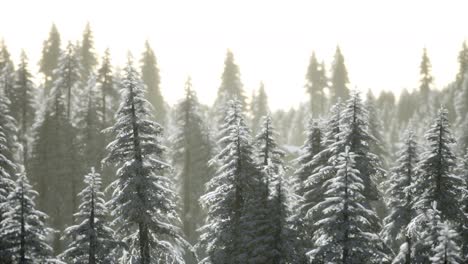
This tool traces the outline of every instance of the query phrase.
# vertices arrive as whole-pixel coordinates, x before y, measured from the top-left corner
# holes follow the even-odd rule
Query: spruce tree
[[[201,107],[196,94],[192,87],[190,79],[188,79],[185,85],[185,98],[176,106],[176,122],[177,130],[173,140],[174,150],[173,158],[175,167],[178,172],[177,178],[181,187],[180,192],[182,207],[182,219],[184,232],[189,242],[194,243],[197,241],[198,237],[197,229],[204,223],[205,213],[201,208],[198,202],[199,198],[204,194],[206,183],[214,172],[213,166],[208,165],[213,153],[213,145],[201,111]]]
[[[142,55],[141,64],[141,73],[142,79],[144,83],[147,86],[146,99],[152,104],[153,108],[158,110],[153,112],[156,119],[156,121],[164,125],[166,123],[167,115],[167,111],[165,102],[161,92],[160,83],[160,76],[158,67],[156,57],[148,41],[145,41],[145,49]]]
[[[242,110],[246,110],[246,96],[244,95],[243,86],[241,81],[240,76],[239,66],[235,62],[233,53],[228,49],[224,63],[224,69],[221,78],[221,84],[218,89],[217,96],[214,103],[213,108],[215,118],[219,125],[223,123],[226,111],[227,102],[235,99],[240,101],[242,105]]]
[[[22,145],[22,161],[27,170],[27,162],[30,149],[28,139],[30,135],[30,128],[34,122],[36,110],[34,106],[35,94],[35,86],[33,82],[33,77],[28,68],[28,60],[24,51],[22,51],[18,68],[15,74],[14,99],[12,103],[12,113],[16,113],[14,116],[18,123],[19,133],[19,138]]]
[[[4,93],[4,97],[5,95],[11,103],[14,103],[14,79],[15,71],[14,64],[10,57],[10,54],[3,39],[0,43],[0,89],[2,89]],[[12,107],[12,104],[9,106]]]
[[[420,75],[421,77],[420,82],[419,91],[422,97],[423,102],[421,103],[426,104],[430,103],[428,102],[429,98],[428,97],[432,87],[433,83],[433,79],[431,71],[432,66],[429,58],[427,54],[427,50],[428,49],[424,48],[421,62],[420,67]]]
[[[79,211],[75,214],[77,224],[69,227],[65,229],[63,239],[68,242],[67,248],[59,257],[69,263],[77,263],[98,264],[96,263],[109,264],[116,263],[118,250],[123,245],[115,239],[114,231],[109,226],[108,220],[109,216],[103,193],[101,189],[102,183],[100,175],[92,167],[90,173],[84,176],[85,188],[78,194],[81,198],[81,203],[79,207]]]
[[[457,243],[458,238],[458,234],[455,230],[451,228],[450,223],[446,222],[440,222],[438,229],[439,229],[438,244],[435,248],[432,249],[433,255],[430,259],[432,264],[448,264],[446,263],[455,264],[459,264],[464,263],[461,254],[461,250]]]
[[[254,158],[254,150],[251,143],[251,138],[242,113],[242,101],[232,100],[228,102],[226,118],[220,129],[220,139],[218,143],[221,149],[212,162],[217,164],[218,170],[211,180],[207,184],[208,192],[200,199],[208,212],[205,224],[201,229],[202,233],[200,243],[205,251],[207,256],[201,263],[246,263],[250,261],[266,261],[255,257],[265,257],[255,251],[258,244],[254,236],[258,231],[260,216],[257,211],[265,206],[265,182]]]
[[[97,56],[94,50],[94,39],[90,24],[88,22],[83,33],[81,44],[79,48],[79,52],[82,66],[83,66],[82,70],[82,82],[86,82],[91,73],[93,73],[95,68],[97,64]]]
[[[113,71],[110,59],[110,52],[107,48],[104,53],[100,67],[97,74],[97,80],[96,80],[101,100],[100,104],[101,108],[100,112],[102,113],[102,120],[103,124],[107,127],[109,123],[113,120],[113,115],[115,111],[118,106],[117,102],[119,97],[117,86],[114,80]]]
[[[266,93],[265,88],[263,82],[260,82],[260,87],[257,94],[256,95],[254,91],[254,95],[252,98],[252,110],[251,108],[252,116],[252,131],[255,136],[259,131],[261,125],[261,121],[263,117],[269,114],[268,97]]]
[[[317,229],[314,235],[316,247],[308,253],[313,262],[336,263],[381,263],[389,260],[384,244],[375,232],[375,223],[378,223],[377,215],[371,210],[369,210],[368,202],[365,196],[365,184],[356,165],[357,156],[346,147],[346,151],[339,155],[337,166],[337,172],[336,176],[325,183],[326,193],[325,191],[326,199],[320,202],[315,206],[317,210],[322,210],[323,214],[323,218],[319,221],[314,223]]]
[[[275,140],[276,132],[273,127],[273,123],[270,116],[264,116],[262,124],[262,128],[255,140],[257,146],[259,163],[262,165],[267,187],[265,195],[268,202],[264,217],[265,228],[259,232],[258,238],[266,242],[267,248],[268,263],[278,264],[283,263],[296,263],[300,258],[298,251],[297,236],[291,219],[292,213],[291,191],[287,181],[285,178],[286,174],[286,168],[283,162],[285,152],[280,149]]]
[[[414,239],[408,231],[408,226],[417,213],[414,207],[415,197],[414,191],[412,187],[418,176],[417,166],[419,161],[419,151],[414,132],[408,130],[400,150],[397,154],[398,158],[395,166],[391,171],[390,177],[384,185],[389,187],[386,191],[386,202],[389,209],[389,213],[384,220],[384,225],[381,233],[386,242],[395,249],[400,249],[394,262],[409,264],[413,262],[413,257]]]
[[[418,198],[416,205],[423,212],[431,208],[431,205],[436,202],[437,208],[441,213],[442,222],[447,220],[462,224],[461,222],[464,217],[462,210],[461,198],[462,198],[464,182],[459,176],[454,173],[456,158],[452,150],[453,145],[455,141],[452,135],[448,121],[446,109],[441,108],[438,112],[433,124],[425,135],[429,149],[423,153],[419,166],[421,175],[414,184],[415,190],[418,190]]]
[[[367,94],[366,99],[365,106],[368,112],[368,132],[373,138],[370,143],[370,151],[378,156],[382,163],[385,168],[387,164],[387,159],[389,155],[387,151],[387,146],[385,146],[385,142],[382,129],[383,129],[382,123],[380,119],[381,115],[379,109],[376,108],[376,100],[370,89]],[[379,103],[378,105],[383,108],[385,104]]]
[[[153,120],[151,104],[144,97],[144,85],[132,64],[130,55],[125,71],[122,90],[122,102],[116,115],[116,123],[109,129],[116,138],[107,146],[108,154],[104,161],[118,166],[117,179],[111,185],[113,195],[110,201],[112,213],[116,218],[115,223],[118,227],[116,231],[129,247],[129,254],[127,259],[123,260],[126,264],[135,262],[143,264],[157,263],[161,261],[179,263],[183,263],[183,258],[180,246],[185,242],[177,225],[179,221],[176,210],[175,193],[172,189],[172,183],[169,177],[163,174],[170,166],[162,160],[166,148],[160,144],[163,128]]]
[[[39,63],[39,71],[44,75],[44,79],[46,91],[46,95],[47,94],[53,79],[53,71],[58,67],[59,60],[61,53],[61,40],[60,35],[55,25],[56,24],[52,24],[48,39],[44,41],[43,46],[41,59]]]
[[[305,86],[306,90],[310,97],[310,107],[313,116],[317,117],[321,115],[325,112],[326,100],[325,91],[324,91],[327,86],[327,79],[325,73],[325,67],[323,63],[321,64],[318,62],[314,51],[310,59],[310,60],[306,75],[306,82]]]
[[[66,116],[69,121],[73,120],[76,110],[77,98],[81,91],[81,76],[82,68],[77,52],[76,47],[70,42],[69,42],[64,53],[60,57],[56,71],[54,71],[54,78],[53,89],[62,89],[64,94],[66,98]]]
[[[5,246],[2,251],[6,251],[13,261],[13,263],[25,264],[28,263],[47,263],[52,260],[52,249],[47,243],[47,238],[52,230],[45,225],[45,220],[47,219],[47,215],[37,209],[34,200],[38,195],[32,188],[25,174],[20,174],[16,181],[14,189],[8,196],[8,201],[4,205],[9,209],[4,215],[1,224],[0,236]]]
[[[336,102],[340,97],[343,101],[349,99],[350,92],[347,86],[349,85],[348,73],[344,62],[344,58],[339,47],[337,46],[332,67],[331,78],[331,85],[330,89],[332,102]]]

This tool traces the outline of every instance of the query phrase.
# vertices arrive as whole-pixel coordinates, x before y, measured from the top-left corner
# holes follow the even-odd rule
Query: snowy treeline
[[[383,92],[377,98],[369,91],[365,96],[356,90],[351,91],[343,54],[338,47],[329,73],[325,64],[312,55],[306,74],[305,87],[310,99],[308,104],[299,104],[296,109],[269,111],[267,89],[262,83],[249,99],[244,92],[239,69],[232,52],[228,51],[217,97],[212,108],[201,104],[189,77],[185,85],[185,95],[176,106],[167,105],[161,93],[159,72],[155,54],[147,41],[140,61],[135,62],[131,54],[122,69],[113,65],[109,49],[100,60],[95,52],[91,28],[87,24],[82,40],[62,45],[59,31],[53,26],[48,39],[44,43],[38,77],[42,77],[40,82],[34,81],[25,51],[16,67],[4,42],[0,47],[0,263],[204,263],[208,264],[245,263],[287,264],[304,263],[467,263],[468,257],[468,47],[464,44],[459,56],[460,70],[453,82],[443,89],[435,89],[427,50],[422,51],[420,87],[411,93],[404,89],[398,101],[392,92]]]

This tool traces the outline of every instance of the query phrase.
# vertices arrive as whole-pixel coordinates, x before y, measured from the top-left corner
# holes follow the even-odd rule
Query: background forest
[[[388,90],[379,94],[350,88],[344,56],[338,46],[331,65],[326,65],[313,53],[305,73],[304,88],[309,100],[288,110],[270,111],[266,87],[261,83],[251,96],[245,95],[239,68],[231,51],[227,51],[216,100],[211,106],[201,104],[193,87],[189,76],[183,89],[186,95],[175,105],[166,104],[161,92],[159,70],[155,54],[148,42],[144,43],[144,52],[134,58],[130,53],[126,65],[113,65],[109,49],[100,55],[95,51],[93,33],[88,23],[79,41],[63,43],[55,24],[44,42],[37,75],[31,71],[25,50],[17,62],[12,61],[6,43],[0,43],[0,263],[274,263],[468,263],[468,46],[463,42],[458,56],[459,72],[446,87],[434,87],[429,52],[422,49],[419,87],[396,94]]]

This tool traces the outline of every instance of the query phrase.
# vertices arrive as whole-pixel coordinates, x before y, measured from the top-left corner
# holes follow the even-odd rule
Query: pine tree
[[[224,115],[226,112],[227,102],[231,100],[235,99],[240,101],[242,105],[242,110],[246,110],[246,96],[244,95],[243,86],[241,82],[240,75],[239,67],[235,62],[233,53],[228,49],[224,63],[224,70],[221,77],[222,81],[217,93],[217,96],[213,108],[214,114],[217,120],[218,124],[222,124],[224,120]]]
[[[103,263],[111,264],[116,262],[116,257],[118,248],[123,246],[121,242],[116,241],[114,231],[109,227],[108,218],[108,210],[104,198],[104,194],[101,190],[102,183],[100,174],[96,172],[92,167],[91,172],[84,177],[85,187],[79,194],[82,202],[79,207],[79,211],[75,215],[78,224],[68,227],[64,232],[64,240],[69,242],[65,251],[59,257],[70,263],[86,263],[90,264]]]
[[[263,117],[269,114],[268,98],[265,90],[263,82],[260,82],[260,87],[257,94],[256,95],[254,91],[254,95],[252,98],[252,131],[254,135],[259,131],[261,125],[261,121]]]
[[[42,53],[42,57],[39,63],[39,71],[44,75],[44,79],[46,91],[46,95],[47,94],[53,79],[53,72],[57,67],[59,63],[59,59],[61,55],[61,40],[60,35],[55,25],[56,24],[52,24],[48,39],[44,41],[43,46]]]
[[[331,98],[334,103],[340,98],[344,101],[348,99],[350,94],[349,90],[347,86],[349,82],[347,69],[344,62],[344,58],[339,47],[337,47],[332,68],[331,85],[330,89],[331,93]]]
[[[447,220],[462,224],[461,221],[464,217],[462,210],[461,200],[463,191],[463,180],[458,176],[454,174],[456,158],[451,148],[455,142],[451,133],[447,117],[447,111],[442,107],[438,113],[432,126],[426,133],[425,137],[428,144],[428,150],[422,156],[419,166],[421,173],[419,180],[415,182],[414,188],[419,191],[416,206],[424,212],[429,209],[435,201],[437,204],[437,210],[441,211],[442,222]]]
[[[389,246],[390,245],[395,249],[401,248],[397,258],[393,261],[396,263],[401,263],[410,264],[413,260],[413,247],[414,239],[408,231],[408,227],[412,219],[417,215],[414,207],[415,197],[414,191],[412,187],[417,178],[418,173],[417,168],[419,160],[419,152],[414,133],[409,129],[405,136],[404,142],[400,150],[397,154],[398,158],[396,162],[396,166],[392,169],[389,180],[384,185],[389,187],[386,191],[386,202],[389,209],[389,213],[384,220],[384,226],[381,232],[382,236]]]
[[[99,69],[97,75],[97,85],[100,92],[101,104],[100,102],[102,116],[103,120],[102,121],[106,128],[113,119],[113,113],[115,112],[118,105],[117,103],[119,96],[118,92],[117,85],[114,80],[113,71],[110,59],[110,53],[109,49],[106,49]]]
[[[158,67],[156,57],[148,41],[145,41],[145,50],[142,55],[141,64],[141,69],[142,79],[144,83],[147,87],[146,99],[151,103],[154,109],[158,110],[153,112],[156,119],[156,121],[164,125],[166,123],[167,113],[166,105],[161,92],[160,83],[160,76]]]
[[[438,245],[432,249],[434,255],[430,259],[432,264],[448,264],[446,263],[455,264],[459,264],[463,263],[461,256],[461,250],[457,243],[458,237],[458,233],[449,226],[451,225],[447,222],[439,223],[439,235],[437,239],[438,241]]]
[[[213,168],[209,165],[209,161],[213,153],[213,145],[201,111],[201,107],[196,94],[189,78],[186,83],[185,88],[185,98],[176,106],[176,121],[177,129],[176,134],[173,140],[174,149],[174,153],[173,157],[176,169],[179,173],[177,177],[181,187],[180,192],[182,207],[182,218],[184,232],[189,242],[194,243],[197,241],[198,237],[197,229],[204,223],[205,213],[200,207],[198,201],[205,191],[205,184],[214,173]]]
[[[144,98],[144,86],[132,64],[130,55],[125,71],[122,90],[122,102],[116,115],[117,121],[109,130],[114,134],[116,138],[107,146],[108,154],[104,162],[114,164],[120,167],[117,173],[118,179],[112,183],[113,196],[110,202],[112,213],[116,218],[115,222],[118,226],[117,232],[129,246],[130,258],[124,263],[135,263],[148,264],[162,261],[166,262],[183,263],[180,245],[185,242],[177,225],[179,221],[176,211],[175,193],[172,189],[172,181],[163,173],[170,167],[161,159],[165,149],[160,142],[162,135],[162,127],[152,120],[151,104]]]
[[[421,77],[420,82],[419,91],[422,97],[423,102],[421,103],[426,104],[428,104],[428,97],[432,87],[433,83],[433,78],[431,72],[431,67],[432,69],[431,63],[427,54],[427,50],[428,49],[424,48],[421,62],[420,67],[420,73]]]
[[[58,87],[54,87],[51,91],[51,93],[44,108],[40,113],[37,121],[34,126],[32,151],[31,155],[30,168],[32,179],[40,194],[38,203],[40,209],[47,213],[51,218],[51,224],[54,229],[62,231],[66,224],[71,224],[73,212],[78,205],[76,198],[79,188],[78,177],[77,150],[73,127],[67,118],[64,90]],[[53,244],[55,252],[61,252],[62,245],[58,236],[56,236]],[[57,203],[60,199],[61,203]]]
[[[367,94],[366,103],[365,101],[365,106],[368,112],[368,127],[369,133],[373,139],[370,143],[370,151],[378,156],[382,163],[385,168],[387,164],[387,159],[389,155],[387,151],[388,148],[385,145],[384,137],[382,131],[382,123],[380,119],[379,111],[376,107],[376,100],[370,89]],[[383,104],[379,104],[379,106],[384,107]]]
[[[268,248],[267,252],[269,259],[268,263],[278,264],[283,263],[296,263],[300,258],[297,247],[297,238],[296,233],[291,222],[292,211],[291,192],[285,178],[286,169],[283,163],[285,152],[280,149],[275,140],[276,133],[273,127],[271,116],[264,116],[262,124],[262,129],[256,137],[255,141],[257,146],[259,163],[262,165],[265,176],[267,188],[265,196],[268,201],[268,206],[263,209],[267,212],[263,215],[266,228],[260,231],[259,238],[266,242]]]
[[[201,263],[246,263],[250,261],[264,261],[264,259],[254,259],[263,256],[255,251],[257,244],[254,236],[258,232],[259,216],[257,210],[265,205],[264,195],[265,191],[264,180],[254,158],[254,150],[252,146],[250,136],[242,112],[242,103],[237,100],[228,102],[227,114],[224,123],[221,127],[219,145],[221,149],[212,162],[218,164],[218,169],[216,173],[207,185],[208,193],[201,197],[201,202],[208,211],[206,223],[201,229],[202,233],[200,243],[205,250],[207,256]]]
[[[101,162],[104,156],[104,150],[106,145],[106,141],[104,136],[101,132],[104,126],[103,121],[103,116],[100,105],[101,102],[98,93],[96,83],[96,77],[91,73],[86,87],[83,91],[77,106],[76,120],[77,134],[77,139],[81,148],[80,153],[83,164],[81,167],[88,168],[93,167],[100,168]]]
[[[324,63],[320,64],[318,62],[314,51],[311,56],[306,76],[306,82],[305,86],[306,90],[310,97],[310,108],[312,112],[313,116],[317,117],[323,114],[325,110],[326,102],[325,89],[327,86],[327,79],[325,75],[325,68]]]
[[[35,94],[35,86],[33,82],[33,77],[28,68],[28,60],[24,51],[22,51],[19,65],[15,74],[14,99],[12,103],[12,113],[16,113],[14,116],[17,121],[19,126],[19,137],[23,148],[22,155],[22,161],[27,170],[27,162],[30,149],[28,139],[30,135],[30,128],[34,122],[36,110],[34,106]]]
[[[90,26],[89,22],[88,22],[83,33],[82,39],[79,52],[82,66],[83,66],[82,79],[83,82],[86,82],[91,73],[93,73],[95,68],[97,64],[97,56],[94,50],[94,40],[93,33]]]
[[[345,152],[341,153],[338,159],[336,176],[326,182],[325,186],[326,190],[326,199],[316,205],[316,210],[323,210],[323,219],[313,224],[318,228],[314,235],[316,247],[308,253],[312,261],[330,263],[381,263],[389,260],[384,244],[375,232],[375,223],[378,223],[377,215],[371,210],[369,210],[368,202],[365,196],[365,184],[356,165],[357,156],[346,147]]]
[[[464,189],[468,191],[468,152],[462,159],[459,163],[458,173],[462,179],[464,183]],[[468,217],[465,217],[464,220],[464,225],[461,234],[463,243],[462,244],[462,249],[463,255],[467,260],[468,256]],[[468,192],[465,191],[462,196],[463,208],[465,215],[466,216],[468,215]]]
[[[343,118],[342,120],[346,128],[340,133],[339,137],[343,141],[342,146],[350,146],[350,151],[353,152],[356,157],[356,165],[364,184],[364,196],[371,201],[377,200],[379,196],[379,192],[377,188],[376,181],[382,177],[384,171],[381,166],[381,161],[377,155],[369,148],[373,145],[377,145],[375,138],[371,135],[368,129],[369,125],[368,111],[362,103],[359,92],[354,92],[350,99],[347,102],[343,112]]]
[[[462,45],[462,48],[459,53],[458,57],[459,69],[456,77],[456,81],[457,87],[461,87],[459,86],[464,82],[465,78],[465,75],[468,71],[468,47],[466,41],[464,41]]]
[[[65,51],[60,57],[58,64],[57,69],[54,73],[54,78],[53,89],[62,89],[66,97],[66,116],[69,121],[73,120],[76,110],[77,98],[80,93],[81,83],[81,78],[82,67],[78,57],[76,47],[70,42],[69,42]]]
[[[9,99],[10,103],[14,102],[14,77],[15,73],[14,64],[10,57],[10,54],[3,39],[0,43],[0,89],[2,89],[5,96]],[[9,106],[12,107],[12,105]]]
[[[52,249],[47,243],[46,239],[52,230],[46,227],[45,222],[47,215],[37,209],[34,200],[38,193],[33,190],[26,176],[22,173],[16,181],[14,190],[10,193],[6,206],[9,211],[5,214],[1,224],[0,236],[7,247],[3,248],[6,250],[15,263],[25,264],[28,263],[38,263],[36,262],[46,263],[51,260],[52,254]]]

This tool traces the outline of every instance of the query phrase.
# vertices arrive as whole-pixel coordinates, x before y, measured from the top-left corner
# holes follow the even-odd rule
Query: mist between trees
[[[382,92],[377,98],[370,90],[365,94],[350,89],[344,57],[338,46],[330,69],[312,54],[305,76],[305,91],[310,97],[309,102],[288,110],[269,111],[267,88],[262,83],[249,99],[244,93],[239,70],[231,50],[227,52],[216,101],[212,106],[200,105],[190,79],[186,80],[184,97],[174,106],[167,105],[161,93],[159,72],[155,54],[147,41],[141,59],[134,59],[129,53],[127,63],[120,68],[112,64],[110,51],[106,50],[99,59],[94,49],[92,29],[87,25],[80,41],[63,44],[54,24],[48,38],[44,41],[38,76],[43,80],[36,86],[24,51],[16,64],[12,60],[4,42],[0,47],[0,263],[211,263],[215,264],[238,263],[346,263],[468,263],[468,118],[468,48],[464,43],[459,56],[459,72],[451,83],[440,89],[434,88],[429,54],[424,48],[420,68],[420,85],[411,92],[403,90],[398,101],[392,92]]]

